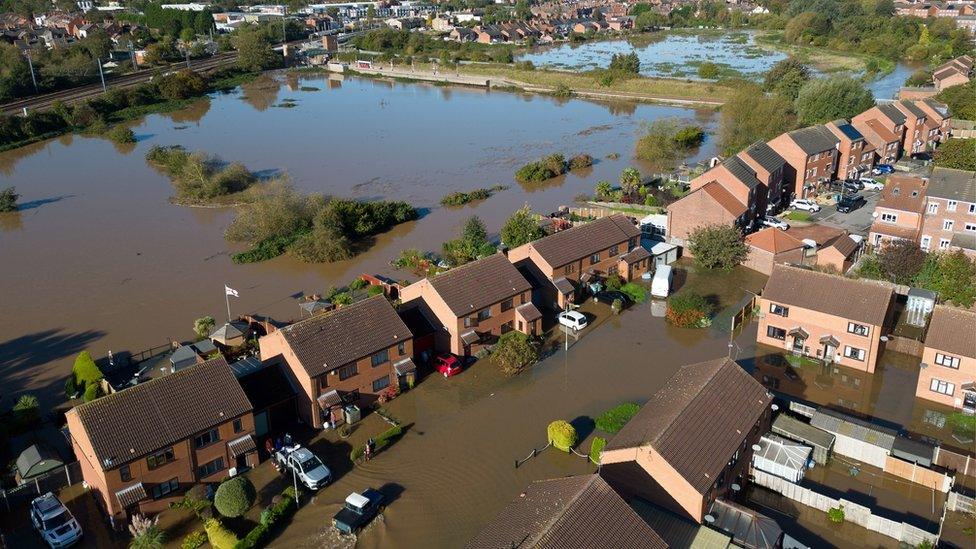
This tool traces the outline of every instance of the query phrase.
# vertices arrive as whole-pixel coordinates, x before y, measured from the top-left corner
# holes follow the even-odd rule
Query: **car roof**
[[[299,460],[304,461],[315,456],[307,448],[301,447],[293,452],[293,455]]]
[[[345,502],[355,507],[363,507],[369,504],[370,500],[365,496],[359,493],[353,492],[345,499]]]
[[[61,513],[66,509],[57,497],[52,493],[47,493],[33,500],[32,504],[37,511],[45,518],[51,517]]]
[[[564,315],[575,319],[576,318],[585,318],[585,315],[576,311],[567,311],[563,313]]]

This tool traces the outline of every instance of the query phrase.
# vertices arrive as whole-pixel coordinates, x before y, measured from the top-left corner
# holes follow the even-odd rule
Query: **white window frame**
[[[947,211],[951,212],[955,212],[957,207],[958,202],[954,200],[948,200],[947,205]]]
[[[897,214],[885,212],[880,214],[880,221],[887,223],[897,223]]]
[[[930,202],[928,206],[928,214],[932,214],[933,215],[938,213],[938,203],[934,202]]]
[[[968,209],[968,213],[971,214],[976,214],[976,203],[970,203]]]
[[[942,353],[937,353],[936,356],[935,363],[941,366],[953,369],[959,369],[960,365],[960,358],[951,355],[947,355]]]
[[[852,334],[860,336],[867,337],[870,335],[870,327],[862,324],[849,321],[847,331]]]
[[[942,226],[943,231],[952,231],[954,226],[954,221],[950,219],[945,219],[943,222],[943,228]]]
[[[939,246],[939,250],[944,250],[948,249],[950,244],[950,240],[948,239],[940,239]]]
[[[921,237],[920,245],[921,249],[927,251],[930,249],[931,243],[931,236],[926,236]]]
[[[776,303],[770,303],[770,313],[778,316],[787,317],[789,316],[789,307],[783,306]]]
[[[955,384],[935,378],[932,378],[930,385],[930,391],[940,394],[948,396],[953,396]]]
[[[864,361],[866,356],[866,350],[849,346],[845,346],[843,356],[846,358],[859,361]]]

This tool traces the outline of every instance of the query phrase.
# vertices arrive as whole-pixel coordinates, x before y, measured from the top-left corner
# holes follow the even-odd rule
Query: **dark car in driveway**
[[[629,299],[627,295],[619,291],[608,290],[598,292],[593,296],[595,301],[599,303],[612,304],[615,300],[619,299],[622,305],[626,306],[629,302]]]
[[[837,203],[836,208],[837,212],[844,213],[849,213],[866,205],[866,201],[864,197],[858,194],[843,196]]]

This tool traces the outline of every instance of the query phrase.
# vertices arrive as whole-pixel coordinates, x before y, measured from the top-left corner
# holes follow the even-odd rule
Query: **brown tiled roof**
[[[925,202],[926,180],[917,177],[899,174],[892,174],[888,178],[880,194],[877,207],[920,214],[924,212]]]
[[[785,232],[791,236],[799,240],[810,239],[819,246],[823,246],[828,242],[842,235],[847,234],[845,230],[838,228],[815,223],[805,226],[793,225]]]
[[[103,470],[109,470],[184,440],[251,411],[252,406],[224,358],[219,357],[78,406],[74,409],[91,441],[93,449]]]
[[[624,243],[632,238],[641,236],[640,230],[624,215],[613,215],[544,237],[531,244],[551,268],[557,268],[573,261],[588,257],[593,254],[606,249],[616,244]]]
[[[824,313],[877,326],[884,325],[894,292],[890,287],[876,281],[851,279],[801,268],[782,265],[775,265],[762,293],[762,297],[775,302]]]
[[[698,191],[703,192],[712,198],[717,204],[734,217],[738,217],[747,211],[747,206],[740,201],[734,196],[723,186],[718,181],[712,181],[701,187]]]
[[[835,249],[846,258],[849,258],[857,249],[859,245],[858,242],[853,239],[848,235],[843,235],[828,243],[826,247]]]
[[[774,227],[769,227],[746,236],[745,240],[746,244],[765,251],[775,254],[782,253],[804,247],[804,243],[782,230]]]
[[[592,474],[558,479],[538,481],[531,484],[465,546],[469,549],[509,549],[513,548],[558,549],[665,549],[667,545],[623,500],[599,475]]]
[[[518,294],[531,290],[531,285],[503,254],[496,254],[450,270],[429,279],[430,284],[457,317],[465,316]]]
[[[925,341],[925,346],[963,357],[976,358],[976,312],[942,305],[937,305],[933,311]]]
[[[623,449],[650,445],[701,494],[706,493],[772,401],[772,396],[754,379],[735,363],[725,357],[705,362],[683,366],[641,409],[607,445],[606,450]]]
[[[875,132],[880,139],[885,143],[888,143],[900,141],[901,138],[893,132],[885,125],[877,119],[871,119],[867,121],[868,127]]]
[[[411,332],[384,296],[376,296],[296,323],[279,330],[286,341],[308,374],[314,377],[330,371],[411,338]]]
[[[639,261],[650,257],[650,253],[647,249],[642,246],[638,246],[623,256],[622,260],[630,265]]]

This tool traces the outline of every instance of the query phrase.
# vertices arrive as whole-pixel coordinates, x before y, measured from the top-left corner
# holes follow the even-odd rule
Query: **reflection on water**
[[[673,32],[664,34],[660,38],[649,43],[645,40],[632,41],[622,40],[601,41],[543,47],[519,56],[518,61],[530,61],[538,66],[569,70],[588,70],[608,67],[613,54],[637,52],[641,63],[641,75],[650,76],[697,77],[697,68],[703,61],[710,61],[746,76],[757,77],[787,56],[782,53],[761,48],[755,41],[755,33],[750,32],[712,33],[698,34]]]
[[[266,77],[228,94],[219,94],[175,114],[150,116],[132,126],[140,141],[121,152],[106,139],[70,135],[0,155],[2,186],[16,186],[24,203],[72,196],[1,221],[0,258],[17,268],[0,268],[0,284],[6,289],[0,326],[5,339],[20,341],[50,329],[98,333],[86,343],[94,356],[142,349],[189,336],[193,318],[224,315],[223,283],[241,290],[241,297],[231,303],[232,313],[254,312],[286,320],[298,315],[292,294],[321,292],[366,272],[387,274],[399,279],[409,275],[393,271],[388,262],[406,247],[438,250],[468,215],[478,214],[495,233],[511,212],[527,202],[538,211],[551,211],[604,179],[615,181],[627,165],[645,166],[631,158],[639,122],[664,117],[705,120],[710,132],[715,126],[713,112],[655,105],[636,105],[622,111],[611,105],[580,100],[556,101],[548,97],[387,82],[347,77],[341,82],[315,74],[291,84],[317,86],[320,90],[286,94],[301,100],[294,109],[267,108],[279,101],[280,81]],[[326,265],[305,265],[288,256],[254,265],[232,265],[222,232],[234,216],[228,209],[190,209],[169,204],[173,189],[168,179],[146,165],[144,156],[151,146],[177,144],[243,163],[254,171],[283,170],[302,191],[364,199],[402,199],[432,210],[422,220],[401,225],[378,237],[374,246],[353,260]],[[22,371],[0,370],[0,383],[11,396],[30,389],[48,403],[63,396],[63,379],[77,349],[54,349]],[[569,174],[556,181],[525,189],[514,183],[513,174],[524,163],[556,151],[567,156],[584,152],[600,160],[592,169]],[[511,189],[463,209],[440,208],[443,194],[505,184]],[[714,154],[714,146],[707,142],[695,159]],[[621,153],[619,160],[605,159],[609,153]]]
[[[867,84],[868,89],[870,89],[876,99],[896,99],[898,92],[905,82],[920,66],[916,65],[915,66],[901,62],[899,62],[893,71]]]

